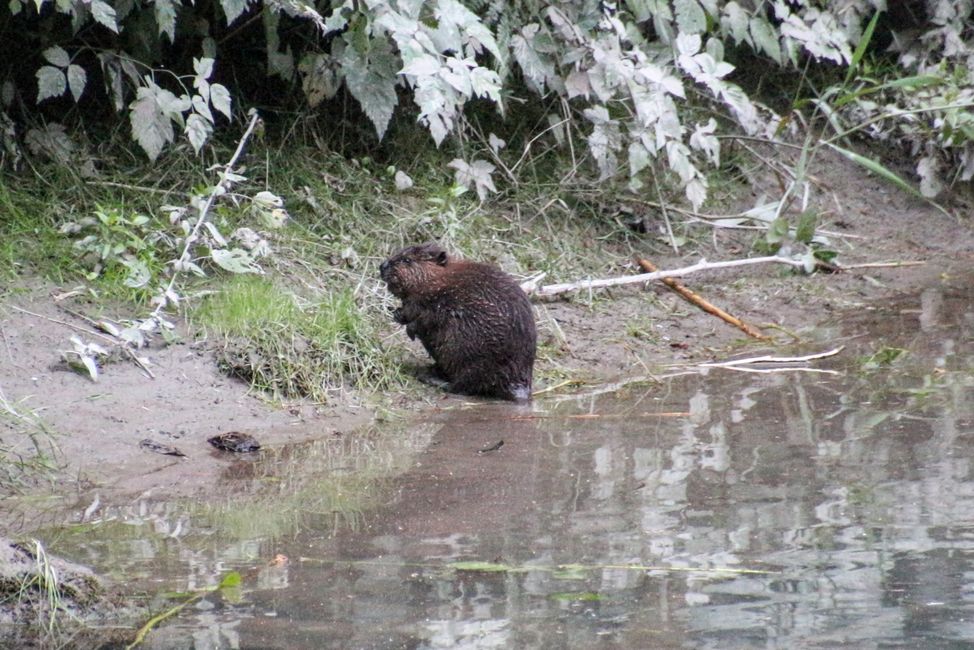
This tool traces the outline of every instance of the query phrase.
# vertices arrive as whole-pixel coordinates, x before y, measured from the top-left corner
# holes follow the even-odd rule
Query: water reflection
[[[974,427],[974,311],[970,297],[932,289],[916,299],[873,311],[823,330],[824,343],[842,339],[851,346],[841,357],[820,363],[843,371],[837,376],[790,373],[757,375],[721,370],[606,395],[562,401],[540,400],[532,413],[494,403],[430,416],[436,431],[425,450],[350,527],[313,519],[290,535],[261,537],[254,547],[237,553],[252,559],[244,600],[236,604],[213,598],[152,637],[149,648],[695,648],[968,647],[974,639],[974,484],[970,473]],[[500,571],[456,570],[458,560],[494,563]],[[166,569],[187,585],[188,565],[182,555]],[[264,565],[277,552],[291,558],[287,566]],[[502,440],[502,448],[478,454]]]

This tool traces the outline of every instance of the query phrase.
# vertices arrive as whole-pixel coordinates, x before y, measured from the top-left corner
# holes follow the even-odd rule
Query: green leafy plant
[[[12,0],[13,18],[0,38],[15,48],[23,42],[20,32],[44,34],[33,45],[34,77],[14,76],[6,84],[4,111],[12,111],[14,94],[36,83],[38,103],[69,100],[106,102],[128,116],[133,137],[152,160],[175,142],[178,127],[197,153],[214,131],[216,113],[231,118],[231,91],[217,79],[225,65],[252,78],[265,74],[295,85],[311,108],[338,99],[342,89],[355,100],[380,139],[404,100],[438,146],[452,136],[471,136],[465,112],[471,104],[491,107],[501,119],[512,114],[527,92],[540,98],[543,139],[571,148],[581,138],[601,180],[619,176],[634,193],[646,186],[648,166],[656,162],[669,169],[696,210],[709,193],[705,166],[720,164],[721,132],[770,133],[781,125],[780,118],[754,101],[734,79],[740,71],[730,48],[763,58],[782,68],[846,67],[841,94],[823,93],[818,106],[829,105],[829,116],[843,115],[853,131],[884,139],[905,138],[916,158],[924,196],[974,176],[972,85],[968,67],[971,18],[962,0],[924,0],[927,22],[889,10],[883,0],[760,2],[741,0],[638,0],[606,4],[579,0],[561,3],[437,0],[334,3],[327,11],[287,0],[220,0],[223,21],[212,21],[204,8],[163,0],[149,6]],[[892,77],[869,77],[870,43],[880,33],[894,43]],[[489,168],[467,157],[457,182],[476,190],[482,199],[494,191]],[[224,23],[240,30],[230,34],[266,52],[266,61],[237,61],[222,43]],[[60,152],[76,147],[59,124],[33,127],[29,140]],[[166,43],[195,43],[195,56],[166,57]],[[46,11],[70,16],[73,32],[54,26]],[[245,15],[260,22],[261,30],[246,30]],[[105,79],[104,91],[93,87],[95,77]],[[920,38],[904,38],[907,29],[919,30]],[[98,40],[83,36],[97,26]],[[138,30],[138,45],[126,37]],[[933,119],[911,119],[924,111]],[[176,21],[177,6],[185,20]],[[16,149],[16,138],[4,142]]]
[[[155,258],[155,244],[165,243],[166,235],[151,223],[149,217],[140,214],[128,215],[122,209],[98,207],[93,216],[62,224],[60,231],[75,238],[73,246],[83,254],[83,259],[90,270],[86,279],[93,280],[115,264],[126,268],[125,286],[136,288],[146,286],[151,278],[150,266],[157,266]]]

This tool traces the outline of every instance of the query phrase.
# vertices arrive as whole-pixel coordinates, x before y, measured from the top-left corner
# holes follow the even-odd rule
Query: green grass
[[[206,330],[222,338],[218,360],[225,370],[278,397],[308,396],[317,401],[325,401],[333,390],[353,387],[375,391],[399,381],[398,364],[380,339],[378,331],[349,288],[327,291],[305,300],[276,282],[259,276],[240,276],[232,279],[215,295],[208,297],[193,314],[193,320]]]
[[[56,457],[58,452],[54,439],[54,434],[37,414],[22,404],[11,403],[6,397],[0,386],[0,494],[8,494],[20,491],[40,481],[53,479],[57,468]]]

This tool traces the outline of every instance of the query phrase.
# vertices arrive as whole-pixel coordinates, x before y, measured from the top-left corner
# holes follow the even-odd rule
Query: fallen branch
[[[665,277],[660,280],[668,287],[689,302],[695,305],[704,311],[713,315],[736,327],[749,336],[764,341],[770,341],[771,337],[762,333],[739,319],[707,301],[672,277]],[[646,272],[651,273],[658,272],[658,268],[649,261],[642,258],[636,258],[636,263]]]
[[[679,277],[702,271],[765,263],[778,263],[800,268],[804,268],[804,262],[779,256],[765,256],[760,257],[718,262],[709,262],[703,260],[693,265],[677,269],[612,278],[581,281],[572,283],[562,283],[543,286],[534,291],[533,295],[546,297],[579,290],[588,290],[641,283],[668,277]]]

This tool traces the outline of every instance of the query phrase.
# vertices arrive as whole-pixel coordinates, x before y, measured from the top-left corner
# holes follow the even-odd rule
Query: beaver
[[[512,277],[492,265],[452,258],[436,243],[427,243],[402,249],[380,265],[380,275],[392,294],[402,300],[402,305],[393,312],[394,321],[406,326],[406,333],[412,339],[418,338],[434,362],[431,370],[434,377],[444,382],[450,392],[522,401],[530,399],[537,337],[532,307],[526,295]]]

